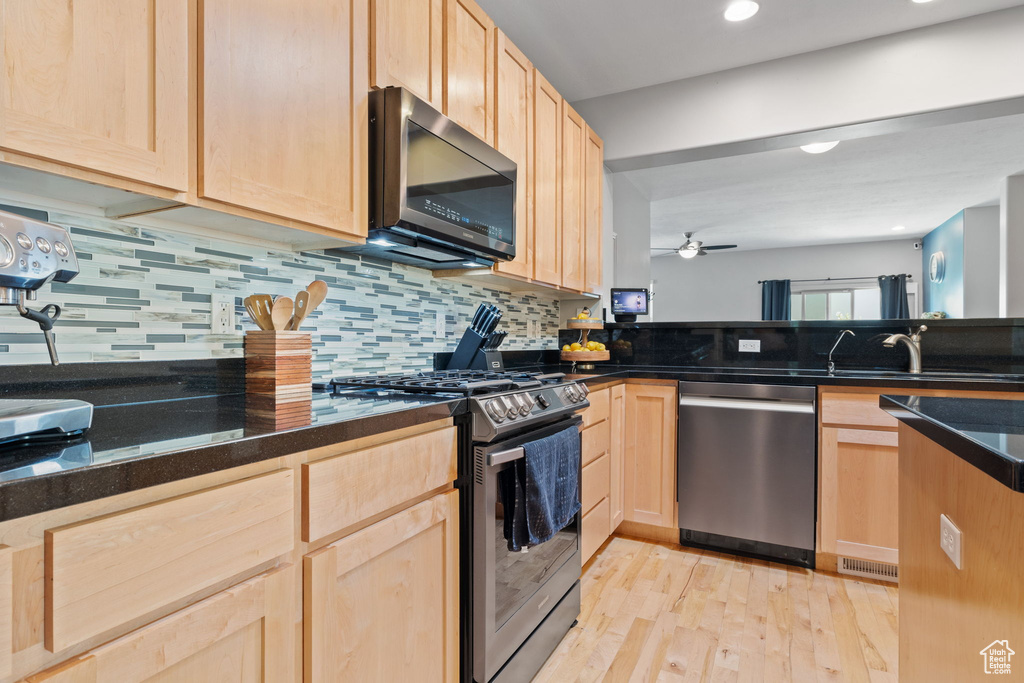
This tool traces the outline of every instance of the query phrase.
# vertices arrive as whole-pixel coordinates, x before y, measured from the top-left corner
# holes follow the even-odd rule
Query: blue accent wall
[[[927,312],[932,311],[943,311],[953,318],[962,318],[964,314],[964,213],[961,211],[924,237],[922,250],[924,291],[923,296],[923,310]],[[941,251],[945,259],[945,275],[941,283],[932,282],[930,278],[930,262],[932,255]]]

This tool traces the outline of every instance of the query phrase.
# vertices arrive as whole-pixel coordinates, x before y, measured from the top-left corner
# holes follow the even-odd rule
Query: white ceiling
[[[798,149],[787,149],[623,173],[651,200],[651,239],[653,247],[677,247],[684,241],[685,231],[708,244],[738,244],[742,250],[897,239],[923,235],[966,207],[998,203],[1002,178],[1024,172],[1024,114],[841,142],[830,152],[813,156]],[[895,225],[906,225],[907,231],[892,231]]]
[[[1021,0],[935,0],[924,5],[905,0],[760,0],[761,11],[750,20],[730,24],[721,16],[729,0],[477,0],[483,8],[568,100],[574,101],[705,74],[871,38],[1024,4]]]

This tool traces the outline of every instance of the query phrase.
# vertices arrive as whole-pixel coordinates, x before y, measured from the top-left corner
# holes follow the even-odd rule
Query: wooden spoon
[[[273,324],[271,316],[272,300],[269,295],[261,294],[257,294],[246,298],[244,302],[246,308],[250,316],[260,329],[265,330],[273,330]]]
[[[289,297],[281,296],[274,301],[272,311],[272,321],[273,325],[272,329],[280,331],[286,330],[292,317],[293,307],[293,300]]]
[[[297,293],[294,303],[294,311],[293,316],[289,324],[288,329],[297,331],[307,316],[309,299],[310,295],[305,289]]]
[[[306,314],[307,316],[315,310],[326,298],[328,291],[328,286],[324,281],[315,280],[306,288],[309,295],[308,309]]]

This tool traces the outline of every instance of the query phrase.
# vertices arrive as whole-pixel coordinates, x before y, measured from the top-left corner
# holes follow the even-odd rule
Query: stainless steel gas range
[[[466,435],[459,473],[462,515],[463,680],[478,683],[530,681],[572,626],[580,612],[580,517],[579,513],[550,540],[517,553],[508,549],[503,532],[505,513],[499,493],[499,478],[525,456],[525,445],[582,422],[579,413],[589,406],[585,384],[567,380],[562,373],[458,371],[440,371],[427,373],[338,379],[332,382],[340,390],[374,390],[461,395],[468,400],[469,416],[463,425]]]

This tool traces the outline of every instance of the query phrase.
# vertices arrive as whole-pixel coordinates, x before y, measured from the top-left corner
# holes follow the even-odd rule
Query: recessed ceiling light
[[[726,9],[724,15],[725,19],[732,22],[737,22],[746,20],[754,16],[759,10],[759,4],[751,0],[735,0]]]
[[[814,143],[801,146],[800,149],[811,154],[819,154],[830,151],[838,145],[840,141],[829,141],[831,142]]]
[[[892,228],[893,231],[901,231],[906,230],[906,226],[901,225],[897,225]]]

